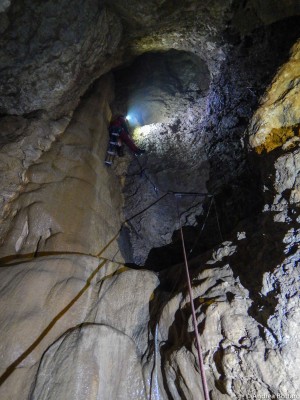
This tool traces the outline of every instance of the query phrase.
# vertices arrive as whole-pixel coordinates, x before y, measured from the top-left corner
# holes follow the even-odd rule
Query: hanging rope
[[[157,199],[148,205],[140,211],[128,218],[122,222],[118,231],[114,236],[102,249],[96,256],[99,257],[103,254],[105,250],[109,247],[111,243],[115,241],[121,232],[122,228],[129,222],[138,216],[142,214],[159,202],[167,196],[170,195],[174,195],[175,197],[188,196],[211,196],[210,194],[198,192],[193,193],[183,192],[177,192],[169,191],[167,192],[166,192],[161,196]]]
[[[210,194],[197,192],[198,193],[186,192],[170,192],[170,194],[172,194],[178,197],[190,195],[193,196],[202,196],[210,197],[214,196]],[[188,260],[190,259],[190,255],[192,252],[196,243],[199,239],[200,235],[204,229],[212,204],[212,198],[211,200],[210,205],[203,224],[201,228],[200,232],[197,237],[192,248],[189,253]],[[181,276],[180,274],[176,274],[176,278],[172,284],[171,290],[170,290],[169,295],[170,299],[175,290],[175,289],[180,281],[181,281]]]
[[[190,279],[185,246],[182,227],[180,223],[180,219],[178,205],[178,197],[185,196],[210,196],[209,194],[201,193],[183,193],[170,191],[164,193],[162,196],[139,212],[122,222],[119,230],[113,237],[98,253],[96,257],[101,258],[101,262],[90,275],[82,289],[77,294],[53,319],[36,339],[6,370],[0,377],[0,385],[11,375],[18,366],[37,346],[60,319],[86,291],[90,286],[93,279],[104,265],[108,261],[113,261],[101,256],[118,237],[124,224],[125,224],[146,211],[168,195],[173,195],[176,199],[178,221],[180,228],[182,244],[187,278],[189,290],[190,300],[192,311],[194,328],[196,337],[199,365],[201,376],[204,395],[205,400],[209,400],[209,397],[202,355],[195,311],[192,294],[191,282]],[[35,252],[33,256],[34,257],[40,256],[38,252]],[[113,257],[113,260],[119,251],[119,249]],[[156,334],[156,341],[157,339],[157,332]]]
[[[157,187],[145,172],[145,170],[141,164],[138,158],[138,156],[135,156],[135,157],[140,168],[140,175],[145,177],[149,182],[152,186],[156,194],[158,195],[158,189]]]
[[[190,301],[192,313],[193,322],[196,339],[197,346],[198,360],[201,378],[204,397],[205,400],[210,400],[209,397],[208,388],[205,374],[204,365],[201,348],[199,335],[196,315],[194,306],[192,290],[190,277],[188,264],[186,252],[184,239],[182,227],[180,222],[180,218],[178,206],[178,199],[176,203],[177,207],[178,222],[179,224],[183,251],[184,259],[186,274],[188,285]]]
[[[188,258],[190,258],[193,251],[203,231],[205,226],[210,212],[214,197],[212,195],[211,200],[211,201],[205,218],[200,231],[195,240],[193,245],[188,254]]]
[[[217,223],[220,237],[223,243],[223,241],[224,241],[221,230],[219,221],[217,209],[215,199],[213,195],[213,201],[216,215]]]
[[[205,372],[201,346],[194,303],[190,276],[183,231],[181,224],[178,203],[178,198],[184,196],[207,196],[212,197],[208,210],[201,229],[195,241],[193,246],[189,252],[189,256],[191,254],[204,228],[209,215],[211,208],[213,202],[220,236],[223,242],[223,238],[221,230],[215,201],[214,196],[206,193],[177,192],[167,191],[159,198],[150,204],[142,210],[124,221],[121,225],[120,229],[116,236],[111,240],[113,240],[117,237],[121,230],[124,224],[128,223],[130,221],[143,213],[159,202],[168,195],[172,195],[176,198],[177,215],[181,239],[183,252],[185,269],[188,286],[189,295],[191,307],[194,330],[195,334],[199,368],[200,372],[202,387],[203,392],[205,400],[210,400]],[[158,193],[157,189],[150,179],[149,179],[145,173],[145,176],[153,186],[157,194]],[[142,168],[139,159],[138,162],[142,170]]]
[[[153,202],[151,203],[139,212],[138,212],[132,216],[128,218],[121,224],[121,229],[123,225],[135,218],[139,215],[143,214],[146,211],[152,207],[157,203],[159,202],[168,195],[171,193],[169,192],[167,192],[159,198]]]

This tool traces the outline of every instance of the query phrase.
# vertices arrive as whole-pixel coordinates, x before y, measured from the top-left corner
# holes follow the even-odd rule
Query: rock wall
[[[1,278],[0,299],[1,321],[1,398],[17,400],[27,398],[41,357],[47,347],[67,331],[84,322],[91,311],[93,293],[98,291],[90,283],[100,270],[96,283],[101,286],[101,279],[112,274],[118,269],[118,265],[105,261],[111,258],[122,261],[117,241],[105,247],[120,229],[122,199],[120,191],[112,189],[118,187],[118,181],[114,174],[103,165],[107,144],[107,128],[110,115],[109,103],[112,99],[112,80],[108,75],[94,85],[71,117],[58,121],[49,121],[48,117],[36,115],[28,121],[17,117],[6,117],[7,129],[18,133],[18,137],[2,147],[2,159],[6,167],[4,175],[6,179],[13,175],[15,182],[6,182],[12,195],[3,197],[4,201],[1,229]],[[100,254],[104,259],[90,256]],[[27,138],[21,135],[30,132]]]
[[[251,144],[257,154],[254,159],[262,175],[265,205],[254,219],[246,219],[237,226],[215,250],[191,261],[193,269],[193,290],[207,378],[212,400],[230,398],[247,399],[260,397],[269,398],[298,398],[300,386],[298,360],[300,353],[298,327],[300,322],[299,303],[299,221],[298,178],[299,170],[297,128],[292,129],[294,135],[286,136],[286,127],[299,127],[299,118],[297,111],[298,96],[299,42],[293,48],[290,60],[278,72],[266,93],[249,129]],[[187,399],[201,398],[200,380],[195,371],[196,350],[187,290],[182,281],[184,277],[178,265],[172,272],[164,272],[161,276],[161,288],[164,294],[157,290],[157,306],[153,305],[152,332],[158,329],[156,346],[160,349],[158,355],[162,368],[157,375],[162,398]],[[274,129],[278,135],[274,138]]]
[[[180,192],[207,192],[206,183],[209,178],[209,166],[204,149],[204,141],[200,126],[207,114],[207,99],[209,90],[210,76],[206,63],[200,58],[192,53],[172,50],[167,52],[148,53],[139,57],[129,66],[115,72],[116,90],[116,98],[112,106],[116,110],[126,110],[131,119],[129,123],[133,132],[133,136],[138,145],[146,150],[146,154],[137,159],[129,159],[130,164],[126,171],[116,168],[116,174],[122,174],[125,179],[123,191],[125,200],[124,214],[129,218],[132,214],[132,210],[140,211],[169,191]],[[132,252],[126,259],[139,265],[145,265],[150,250],[169,244],[172,239],[172,234],[178,226],[176,203],[173,196],[168,196],[133,220],[129,228]],[[180,211],[186,219],[186,224],[195,225],[195,214],[201,214],[203,198],[187,197],[181,204]],[[157,268],[152,259],[150,267]]]
[[[39,256],[31,261],[15,263],[1,268],[0,306],[1,310],[1,360],[0,397],[7,400],[40,399],[127,399],[144,399],[146,389],[142,376],[141,356],[147,347],[149,311],[147,306],[157,284],[157,279],[154,273],[128,270],[121,265],[109,262],[105,259],[76,255],[53,255],[51,256]]]
[[[296,198],[294,194],[297,189],[297,141],[294,148],[283,146],[267,153],[256,149],[257,155],[253,155],[260,169],[265,190],[265,205],[255,219],[244,220],[227,236],[225,241],[214,249],[191,261],[194,298],[210,395],[212,399],[251,398],[262,396],[273,398],[297,396],[300,387],[298,366],[296,361],[300,350],[298,330],[299,318],[299,224]],[[64,333],[62,337],[51,345],[44,355],[31,393],[32,398],[62,398],[67,393],[72,393],[72,398],[127,398],[180,399],[202,398],[201,383],[196,360],[196,351],[190,310],[182,264],[159,273],[159,281],[153,272],[116,269],[114,275],[105,277],[105,283],[95,284],[97,294],[89,305],[89,312],[82,325]],[[251,143],[263,122],[262,115],[269,105],[263,102],[251,127]],[[114,368],[121,378],[118,385],[114,384],[115,374],[110,375],[110,369],[102,369],[101,360],[106,364],[107,357],[113,357]],[[270,94],[278,86],[283,74],[289,67],[287,63],[278,73],[269,89]],[[283,86],[286,100],[294,107],[294,85],[288,94]],[[278,107],[274,120],[275,125],[278,120],[277,115],[284,112],[276,98],[274,102]],[[291,59],[292,65],[297,57],[298,46],[295,46]],[[113,349],[107,340],[108,336],[114,340]],[[101,386],[101,378],[108,382],[108,386]],[[290,122],[294,125],[300,123],[297,118]],[[269,121],[269,132],[273,129],[273,123]],[[79,378],[83,384],[76,386]],[[125,385],[130,381],[130,387]]]
[[[107,9],[104,4],[93,0],[83,1],[63,1],[58,5],[50,0],[35,3],[25,0],[7,1],[0,13],[2,22],[0,48],[1,59],[0,70],[0,89],[2,94],[0,102],[0,114],[15,114],[19,115],[37,110],[48,110],[54,117],[62,116],[75,108],[81,95],[86,91],[91,82],[110,69],[113,63],[112,57],[116,51],[121,39],[122,26],[118,17]]]
[[[61,121],[49,121],[42,118],[31,121],[7,117],[7,124],[12,119],[12,129],[16,120],[25,125],[23,131],[19,128],[20,136],[14,143],[5,145],[2,149],[2,162],[7,167],[3,177],[10,186],[11,194],[6,200],[2,218],[0,256],[7,257],[17,255],[31,255],[42,252],[77,252],[85,254],[98,254],[102,248],[117,232],[121,224],[120,220],[122,201],[120,192],[113,189],[118,186],[118,181],[114,174],[104,166],[104,161],[108,137],[107,128],[110,116],[109,103],[112,99],[112,80],[107,77],[99,81],[82,101],[72,116]],[[118,248],[114,244],[105,256],[113,257]],[[12,174],[16,182],[13,187],[9,179]],[[29,130],[31,134],[26,139],[22,136]],[[55,127],[58,132],[54,135],[53,131]],[[55,126],[62,127],[60,131]]]
[[[123,246],[127,236],[116,238],[122,219],[121,187],[126,179],[136,178],[134,188],[138,187],[141,170],[128,169],[129,155],[111,169],[104,168],[103,161],[107,143],[107,128],[113,94],[111,77],[106,75],[96,82],[79,102],[79,97],[96,77],[120,62],[126,44],[130,55],[149,50],[185,49],[203,56],[211,75],[206,137],[213,176],[211,188],[225,182],[243,166],[245,154],[259,180],[249,189],[256,188],[249,199],[260,198],[264,205],[249,216],[246,212],[245,197],[238,197],[228,213],[226,191],[223,210],[234,227],[224,231],[221,243],[208,230],[207,241],[212,247],[190,261],[194,299],[207,379],[211,399],[296,398],[300,391],[298,359],[300,355],[299,336],[299,199],[299,42],[294,47],[289,61],[282,66],[267,90],[247,130],[247,122],[272,71],[264,71],[266,59],[275,58],[277,47],[263,57],[270,39],[280,27],[294,32],[297,18],[248,36],[253,27],[298,13],[297,4],[291,0],[284,6],[276,0],[272,11],[269,2],[251,0],[243,2],[212,0],[209,7],[196,1],[172,2],[152,1],[144,6],[135,0],[129,2],[127,7],[119,0],[110,2],[109,7],[92,0],[86,3],[86,13],[81,13],[81,2],[62,2],[67,15],[60,14],[50,1],[33,3],[18,0],[2,2],[0,6],[2,56],[0,87],[5,96],[0,110],[2,114],[0,163],[3,171],[1,178],[0,277],[0,397],[6,400],[43,399],[80,400],[105,399],[187,399],[203,398],[189,302],[179,247],[175,259],[178,264],[157,273],[141,269],[130,269],[123,265]],[[220,35],[232,5],[237,11],[233,24],[237,30],[227,45],[221,44]],[[196,169],[188,168],[190,186],[205,190],[208,167],[204,160],[203,176],[199,177]],[[170,174],[158,174],[160,185],[176,184],[187,177],[175,167]],[[156,230],[161,220],[158,212],[158,218],[140,219],[141,229],[152,229],[151,247],[159,237]],[[190,222],[196,214],[190,205],[191,214],[183,213],[181,222]],[[121,19],[129,34],[121,40]],[[259,63],[259,68],[245,67],[249,60]],[[176,217],[167,204],[171,226]],[[252,59],[251,49],[257,49],[256,58]],[[147,191],[154,190],[153,185],[148,181]],[[252,70],[256,71],[251,82],[249,76]],[[188,206],[180,199],[183,210]],[[236,76],[243,84],[236,84]]]

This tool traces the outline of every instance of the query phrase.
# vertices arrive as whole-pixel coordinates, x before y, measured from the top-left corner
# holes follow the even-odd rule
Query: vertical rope
[[[208,217],[210,213],[211,208],[213,200],[213,196],[211,199],[211,200],[207,213],[202,226],[200,231],[195,240],[192,247],[189,251],[188,254],[188,258],[190,258],[193,251],[203,231],[207,221]]]
[[[152,186],[156,194],[158,195],[158,189],[151,179],[149,177],[145,172],[144,168],[143,167],[138,158],[138,156],[135,156],[135,160],[136,159],[138,164],[140,168],[140,172],[141,176],[144,175],[146,179],[147,179]]]
[[[178,220],[180,227],[180,231],[183,251],[185,266],[186,274],[188,285],[190,301],[192,312],[193,323],[196,340],[199,366],[201,378],[204,397],[205,400],[210,400],[209,396],[207,383],[205,374],[204,365],[201,348],[199,335],[196,315],[194,306],[192,290],[190,277],[188,264],[186,252],[184,239],[182,227],[180,223],[180,219],[178,205],[178,199],[176,203],[177,207]]]
[[[213,195],[212,199],[213,197],[213,201],[216,215],[217,223],[219,231],[220,237],[223,243],[223,241],[224,241],[221,230],[219,220],[217,209],[215,199]]]

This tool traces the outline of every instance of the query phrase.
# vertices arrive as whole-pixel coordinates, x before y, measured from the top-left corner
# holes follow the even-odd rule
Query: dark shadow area
[[[209,192],[219,191],[219,187],[230,184],[240,173],[245,174],[245,183],[257,166],[248,164],[247,146],[248,142],[247,128],[254,113],[257,109],[261,98],[272,81],[277,71],[289,58],[291,48],[299,37],[300,16],[295,16],[277,22],[264,27],[260,27],[242,37],[233,27],[229,26],[224,33],[224,39],[229,45],[229,52],[217,75],[212,83],[209,98],[209,115],[207,119],[204,134],[207,138],[207,145],[206,149],[211,167],[210,179],[208,183]],[[247,175],[247,167],[251,170]]]
[[[287,232],[291,229],[299,229],[299,224],[297,220],[299,212],[296,206],[289,206],[288,214],[289,222],[275,222],[274,217],[277,213],[275,212],[259,213],[255,216],[246,220],[244,224],[239,224],[239,231],[247,231],[247,240],[241,240],[237,248],[237,252],[230,257],[230,264],[235,276],[239,278],[242,285],[249,290],[249,296],[253,301],[248,313],[266,328],[269,317],[274,314],[277,303],[276,295],[279,288],[275,288],[265,296],[260,293],[263,276],[266,272],[272,273],[276,267],[282,263],[287,256],[292,254],[297,251],[297,246],[291,246],[289,253],[286,253],[286,244],[283,240]],[[262,172],[262,179],[266,184],[270,181],[269,190],[264,193],[264,199],[265,203],[272,204],[275,194],[275,189],[272,190],[276,172],[274,164],[277,159],[282,155],[282,149],[276,149],[271,152],[262,156],[253,155],[253,161]],[[289,200],[290,194],[290,190],[283,192],[283,197]]]
[[[188,259],[194,258],[212,248],[223,241],[226,237],[242,220],[253,217],[261,210],[263,203],[263,199],[261,189],[260,177],[253,172],[250,175],[243,174],[230,185],[220,188],[220,192],[213,197],[208,197],[205,202],[203,208],[203,214],[197,217],[197,226],[187,226],[183,227],[184,238],[185,242]],[[179,229],[173,233],[172,242],[168,245],[159,248],[155,248],[151,250],[143,268],[159,271],[170,267],[184,261],[181,241]]]
[[[230,257],[230,265],[234,273],[234,277],[239,277],[241,283],[249,292],[249,296],[253,302],[249,310],[249,314],[265,327],[267,327],[267,321],[270,316],[274,314],[275,308],[277,306],[276,289],[270,292],[265,296],[260,293],[263,276],[266,272],[272,273],[277,266],[280,265],[287,256],[284,251],[286,244],[282,242],[287,231],[291,228],[291,224],[274,222],[273,218],[275,214],[269,213],[266,215],[259,215],[247,224],[247,240],[240,242],[236,253]]]
[[[128,227],[126,226],[122,226],[118,240],[118,245],[121,253],[124,259],[129,261],[126,264],[126,266],[134,268],[136,264],[131,264],[130,262],[132,259],[132,247],[130,239],[130,231]]]
[[[205,134],[209,139],[207,143],[207,151],[211,167],[211,176],[208,184],[209,192],[215,194],[215,209],[211,204],[210,197],[205,201],[203,214],[197,217],[197,227],[187,226],[183,227],[187,253],[190,259],[191,275],[197,276],[202,269],[210,267],[201,263],[201,259],[205,260],[206,253],[224,240],[236,240],[237,231],[247,231],[247,240],[241,240],[236,253],[228,258],[235,277],[239,277],[242,285],[246,288],[253,303],[249,311],[251,316],[263,326],[267,327],[267,320],[274,312],[276,305],[276,288],[263,297],[260,293],[264,273],[273,271],[285,258],[283,239],[288,229],[292,228],[298,213],[292,214],[294,219],[291,224],[273,222],[275,213],[261,213],[263,203],[274,198],[274,193],[262,193],[262,182],[266,182],[266,176],[274,174],[274,160],[279,156],[276,150],[266,157],[248,154],[247,138],[244,133],[259,103],[260,96],[263,95],[279,67],[288,60],[291,47],[299,36],[300,17],[292,17],[263,28],[259,28],[242,38],[235,32],[229,29],[224,34],[231,46],[230,54],[222,67],[220,75],[216,77],[210,97],[209,117],[207,121]],[[145,267],[158,272],[160,283],[150,303],[150,315],[149,330],[155,337],[155,328],[165,304],[177,294],[186,290],[186,281],[183,263],[182,245],[179,231],[174,231],[171,244],[159,248],[151,249]],[[188,303],[185,308],[176,310],[174,321],[169,330],[167,340],[160,348],[164,388],[169,399],[173,398],[169,388],[165,366],[169,363],[173,352],[185,346],[190,352],[193,337],[188,334],[188,323],[191,313]],[[219,369],[221,377],[216,384],[221,393],[226,393],[223,370]],[[234,299],[234,294],[227,291],[226,296],[229,303]],[[153,340],[149,347],[149,355],[154,349]],[[201,303],[201,312],[205,312],[207,305]],[[198,298],[194,305],[199,310],[200,306]],[[224,358],[221,353],[216,352],[215,357]],[[176,387],[180,391],[180,385],[175,382]],[[205,326],[199,326],[200,333]],[[205,220],[211,205],[209,216]],[[221,364],[215,359],[216,365]],[[222,261],[227,262],[226,256]]]
[[[236,240],[236,232],[246,230],[247,234],[247,240],[240,240],[237,248],[237,252],[229,257],[223,257],[222,265],[228,261],[235,277],[239,277],[241,283],[249,292],[249,297],[253,302],[249,310],[249,315],[255,319],[260,325],[260,335],[263,339],[265,335],[264,327],[277,339],[274,333],[267,323],[269,317],[274,314],[277,303],[276,295],[279,289],[275,288],[265,296],[260,293],[263,276],[266,272],[272,272],[287,256],[285,250],[286,244],[282,242],[286,232],[294,226],[300,227],[296,220],[298,213],[292,214],[294,219],[290,224],[273,221],[275,213],[257,213],[257,215],[238,224],[236,231],[229,236],[227,240]],[[149,330],[154,338],[156,325],[167,302],[180,293],[187,293],[187,286],[184,268],[184,264],[178,264],[169,269],[165,269],[159,272],[160,284],[155,290],[153,298],[150,303],[150,315]],[[162,363],[162,371],[164,387],[170,399],[172,398],[168,384],[168,378],[164,366],[168,365],[173,354],[184,346],[191,352],[191,348],[194,338],[192,334],[188,332],[188,322],[191,317],[191,310],[188,302],[184,307],[176,310],[174,320],[169,329],[168,338],[160,347],[160,351]],[[195,279],[203,269],[218,268],[218,263],[212,266],[201,263],[201,256],[190,262],[191,278],[195,286],[201,283]],[[195,310],[205,314],[208,307],[213,301],[218,301],[218,297],[198,297],[194,300]],[[224,378],[224,371],[219,370],[221,377],[215,383],[220,393],[226,393]],[[225,296],[230,304],[235,296],[232,292],[228,291]],[[205,327],[205,319],[197,326],[201,335]],[[216,365],[220,364],[216,358],[222,358],[222,350],[218,350],[215,354]],[[154,351],[154,343],[150,341],[149,352]],[[291,248],[289,255],[296,251],[296,248]],[[180,385],[178,385],[177,389],[180,390]],[[221,283],[217,280],[216,284]]]

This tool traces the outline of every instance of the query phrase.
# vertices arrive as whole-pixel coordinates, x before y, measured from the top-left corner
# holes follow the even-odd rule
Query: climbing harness
[[[122,147],[119,142],[119,137],[121,133],[122,128],[115,127],[111,127],[109,131],[109,141],[106,153],[105,161],[104,162],[106,166],[110,166],[113,164],[115,156],[120,154]],[[159,193],[157,186],[156,186],[146,173],[144,168],[140,162],[138,158],[138,154],[135,154],[135,158],[139,166],[140,170],[140,176],[144,176],[152,186],[156,194],[158,195]]]

